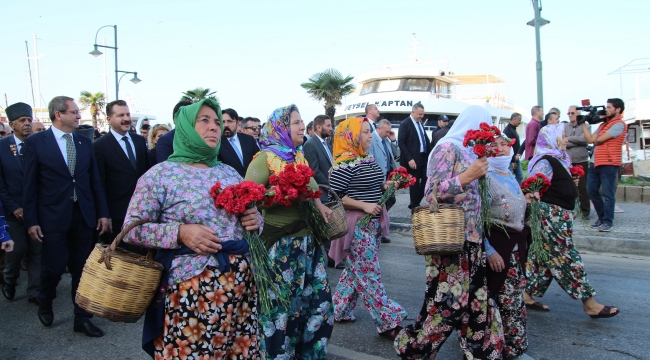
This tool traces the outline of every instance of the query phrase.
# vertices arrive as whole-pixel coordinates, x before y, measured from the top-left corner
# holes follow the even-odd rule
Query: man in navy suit
[[[17,281],[20,275],[22,258],[27,257],[27,296],[30,303],[38,304],[37,296],[40,288],[41,258],[42,243],[32,240],[28,235],[25,227],[23,213],[23,194],[24,178],[23,157],[24,151],[23,147],[25,138],[32,134],[32,108],[26,103],[16,103],[6,108],[7,115],[10,127],[14,130],[14,134],[0,140],[0,196],[9,233],[14,242],[14,251],[6,253],[6,267],[3,273],[5,283],[2,289],[3,294],[9,301],[14,298]]]
[[[398,143],[400,151],[400,165],[406,168],[409,174],[416,178],[416,183],[410,189],[410,202],[409,209],[413,209],[419,205],[424,196],[424,190],[426,183],[427,160],[430,141],[423,127],[422,120],[424,116],[424,108],[422,104],[418,102],[412,108],[412,114],[400,123],[398,137]]]
[[[222,162],[232,167],[243,177],[245,177],[246,171],[253,157],[259,150],[257,143],[253,137],[249,135],[237,132],[237,127],[238,115],[236,111],[232,109],[226,109],[222,111],[222,120],[224,123],[224,130],[221,139],[221,144],[218,159]]]
[[[99,230],[101,235],[110,230],[109,213],[98,169],[92,149],[92,140],[74,132],[79,126],[80,115],[78,107],[72,98],[59,95],[50,101],[48,108],[52,126],[47,130],[28,137],[24,143],[24,217],[29,236],[35,241],[42,242],[41,273],[41,287],[38,297],[39,303],[38,318],[44,326],[49,327],[53,322],[52,302],[56,296],[56,288],[67,265],[72,278],[72,297],[74,304],[74,332],[82,332],[91,337],[101,337],[105,333],[90,322],[92,315],[79,307],[74,301],[84,264],[93,248],[93,228]]]
[[[166,161],[173,152],[173,141],[175,133],[175,129],[173,129],[159,138],[156,144],[156,163],[160,163]],[[183,100],[176,104],[173,110],[173,115],[172,119],[176,120],[175,119],[176,114],[181,107],[184,106],[190,105],[193,103],[190,101]],[[152,166],[156,164],[151,164]]]
[[[127,209],[131,198],[135,190],[138,179],[150,168],[148,152],[144,137],[129,132],[132,121],[130,111],[126,102],[122,100],[117,100],[107,104],[106,109],[107,120],[110,126],[110,130],[108,134],[96,140],[93,144],[93,149],[98,167],[99,174],[104,190],[110,215],[112,232],[105,233],[102,239],[103,244],[109,244],[122,229]],[[120,246],[132,251],[144,253],[143,249],[127,244],[121,243]]]

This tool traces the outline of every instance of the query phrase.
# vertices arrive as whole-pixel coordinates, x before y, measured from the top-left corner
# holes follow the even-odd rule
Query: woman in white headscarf
[[[523,293],[526,282],[525,273],[525,268],[530,235],[530,228],[524,224],[527,202],[533,194],[524,195],[516,179],[510,170],[512,156],[509,140],[503,137],[497,137],[495,144],[500,152],[498,157],[488,158],[489,170],[486,176],[491,200],[489,206],[492,225],[485,238],[485,249],[488,265],[487,272],[488,288],[498,305],[504,328],[505,345],[503,355],[509,359],[518,358],[526,352],[528,345],[526,331],[526,310]]]
[[[458,254],[426,256],[426,292],[423,306],[415,324],[408,326],[397,335],[394,344],[398,355],[404,359],[434,358],[441,346],[456,328],[462,349],[467,359],[501,359],[504,339],[500,315],[495,301],[489,298],[486,275],[486,258],[483,249],[483,227],[478,221],[481,204],[478,188],[478,179],[487,173],[489,165],[485,158],[477,159],[472,150],[461,145],[468,130],[478,129],[481,122],[492,124],[492,116],[481,106],[471,106],[460,114],[450,131],[437,143],[429,158],[425,193],[428,204],[436,194],[441,202],[456,204],[465,207],[465,242],[463,250]],[[434,184],[438,184],[438,193],[433,195]]]

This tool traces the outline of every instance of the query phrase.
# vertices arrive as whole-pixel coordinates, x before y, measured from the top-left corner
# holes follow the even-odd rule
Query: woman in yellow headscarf
[[[333,297],[335,320],[341,322],[356,321],[353,313],[359,294],[373,319],[378,332],[383,337],[394,338],[401,329],[399,325],[407,315],[405,309],[395,302],[389,299],[381,280],[377,251],[379,244],[377,238],[380,228],[380,215],[384,215],[381,224],[387,235],[388,223],[385,209],[377,204],[389,184],[385,180],[381,169],[367,152],[371,145],[372,135],[368,118],[351,118],[340,123],[335,131],[333,152],[334,163],[330,176],[330,186],[343,201],[350,230],[347,236],[333,242],[329,254],[337,263],[343,261],[345,265]],[[366,227],[359,226],[358,222],[366,213],[374,216]]]

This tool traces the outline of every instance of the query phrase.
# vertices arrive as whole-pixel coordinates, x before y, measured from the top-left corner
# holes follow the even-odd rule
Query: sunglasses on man
[[[248,126],[243,128],[247,130],[257,131],[261,131],[262,127],[261,125],[259,126]]]

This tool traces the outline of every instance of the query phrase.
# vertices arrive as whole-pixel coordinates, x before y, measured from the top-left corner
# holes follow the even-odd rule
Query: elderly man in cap
[[[16,290],[16,286],[21,270],[21,261],[25,256],[27,260],[27,298],[30,303],[38,304],[37,296],[40,286],[41,257],[42,243],[33,240],[28,236],[23,217],[23,189],[24,183],[23,150],[23,140],[32,134],[32,108],[26,103],[16,103],[6,108],[9,125],[13,130],[13,135],[0,140],[0,199],[2,203],[7,225],[9,225],[9,233],[14,242],[14,251],[6,253],[6,267],[3,272],[4,282],[2,293],[6,299],[13,300]]]
[[[447,116],[443,114],[438,117],[438,126],[441,128],[433,134],[432,140],[430,146],[432,150],[439,140],[445,136],[448,132],[451,127],[453,126],[454,120],[450,120]]]

